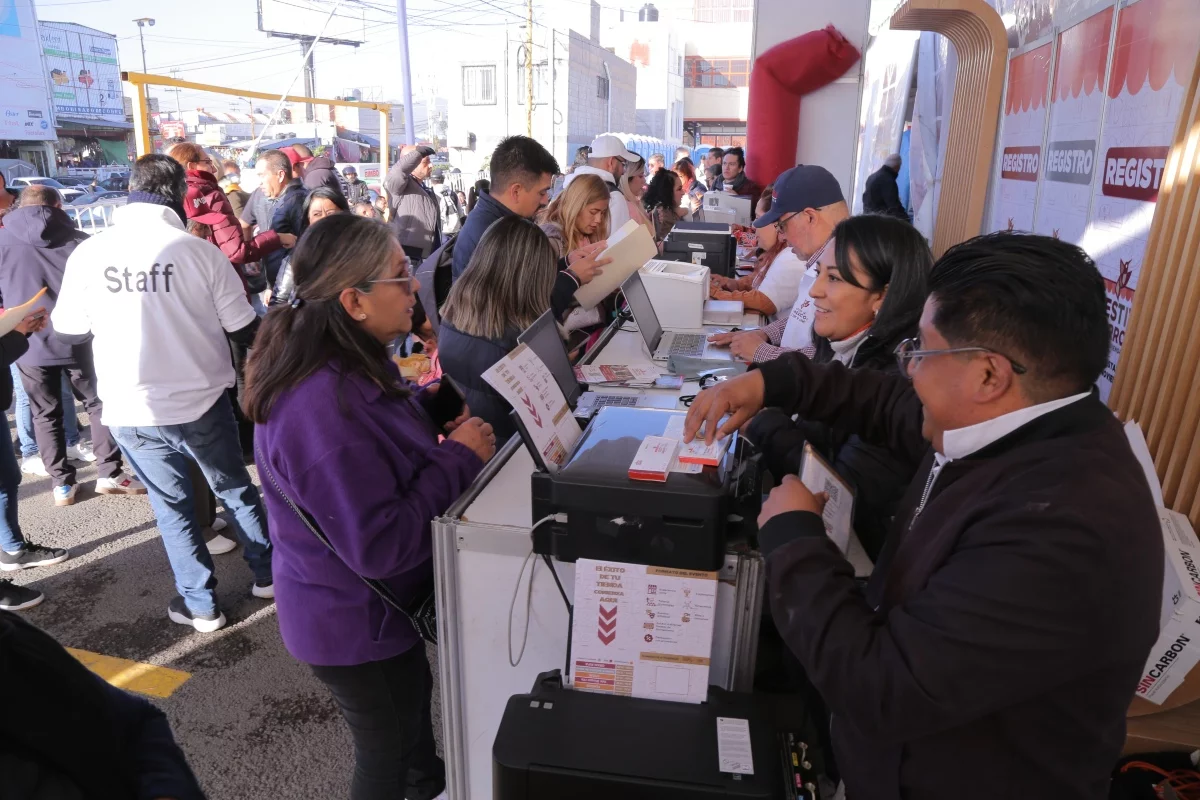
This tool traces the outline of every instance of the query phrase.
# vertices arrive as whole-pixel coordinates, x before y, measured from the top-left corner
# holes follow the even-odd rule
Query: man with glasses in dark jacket
[[[1078,247],[1050,237],[1002,233],[979,237],[952,248],[933,266],[919,337],[905,342],[895,352],[907,376],[848,369],[839,364],[816,365],[800,354],[787,354],[699,396],[688,413],[685,436],[704,435],[729,434],[765,405],[836,426],[919,466],[865,592],[855,582],[853,569],[823,532],[823,501],[792,476],[772,492],[759,518],[759,542],[766,561],[771,611],[783,638],[832,712],[831,737],[848,795],[858,800],[1047,798],[1106,798],[1110,773],[1125,742],[1125,715],[1157,634],[1163,575],[1162,535],[1151,491],[1119,423],[1093,387],[1109,359],[1109,337],[1104,283],[1091,259]]]

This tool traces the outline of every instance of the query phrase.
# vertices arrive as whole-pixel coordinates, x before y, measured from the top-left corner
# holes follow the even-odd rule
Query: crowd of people
[[[750,370],[698,394],[688,411],[686,436],[712,439],[741,428],[775,484],[758,519],[771,608],[762,635],[780,642],[786,688],[808,696],[835,773],[855,798],[974,796],[1097,797],[1121,748],[1125,710],[1157,629],[1163,557],[1153,502],[1119,425],[1092,389],[1109,355],[1104,286],[1092,260],[1078,247],[1047,237],[1006,233],[970,239],[936,259],[892,192],[898,157],[867,180],[869,214],[852,215],[838,180],[823,166],[798,164],[762,186],[748,176],[741,147],[640,157],[608,134],[581,149],[555,192],[560,163],[532,137],[508,136],[491,155],[490,174],[463,197],[434,173],[430,147],[406,146],[384,178],[382,210],[357,175],[298,145],[259,154],[253,193],[240,190],[240,168],[186,142],[137,160],[112,228],[89,238],[74,230],[53,189],[27,188],[0,228],[0,299],[22,302],[47,289],[16,329],[0,338],[0,401],[15,395],[21,453],[0,453],[0,570],[59,564],[69,553],[24,539],[16,499],[22,471],[51,477],[56,505],[75,502],[75,460],[96,462],[99,493],[148,495],[176,582],[167,617],[203,633],[224,627],[214,555],[239,547],[254,576],[250,594],[275,603],[284,645],[328,689],[354,738],[353,799],[434,798],[446,788],[431,721],[432,681],[420,622],[433,594],[431,521],[457,501],[514,430],[508,405],[481,375],[516,346],[517,335],[550,309],[572,353],[584,352],[622,310],[619,293],[585,312],[574,293],[604,271],[607,239],[630,221],[661,242],[715,190],[752,198],[756,250],[747,275],[712,278],[710,294],[764,315],[764,327],[712,336]],[[806,447],[817,451],[855,491],[853,530],[876,567],[865,590],[824,530],[823,501],[796,478]],[[188,765],[159,730],[160,779],[174,781],[175,797],[196,796]],[[407,381],[394,358],[417,346],[434,357],[441,380]],[[31,589],[0,581],[0,610],[25,610],[44,599]],[[16,619],[0,615],[0,635],[39,636]],[[79,439],[74,400],[89,414],[91,446]],[[122,714],[162,723],[131,704]],[[218,499],[236,524],[214,519]]]

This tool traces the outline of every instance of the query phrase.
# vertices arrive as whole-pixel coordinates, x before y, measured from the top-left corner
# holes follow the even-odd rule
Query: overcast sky
[[[169,74],[174,67],[185,80],[282,93],[301,65],[301,43],[268,36],[258,30],[256,0],[206,0],[197,3],[180,0],[35,0],[39,19],[80,23],[117,36],[122,70],[141,70],[142,60],[135,17],[153,17],[156,25],[144,28],[147,68],[151,73]],[[409,0],[408,12],[414,99],[450,92],[457,62],[488,37],[503,37],[504,24],[518,25],[525,17],[525,4],[519,0]],[[354,88],[377,92],[382,99],[400,100],[402,93],[396,5],[385,0],[344,0],[324,35],[364,41],[358,48],[318,43],[315,53],[317,96],[334,97]],[[317,34],[335,0],[264,0],[264,26],[292,33]],[[247,108],[218,95],[182,91],[181,108]],[[155,87],[151,91],[167,110],[175,108],[175,95]],[[292,93],[302,94],[304,78],[299,78]]]

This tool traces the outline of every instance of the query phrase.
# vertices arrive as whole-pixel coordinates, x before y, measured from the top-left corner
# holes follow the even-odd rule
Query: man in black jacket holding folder
[[[898,510],[892,532],[865,592],[855,583],[852,568],[825,535],[819,514],[824,503],[793,476],[772,492],[760,516],[760,546],[766,558],[771,609],[780,631],[832,711],[832,739],[848,795],[858,800],[1106,797],[1108,777],[1124,743],[1125,713],[1158,630],[1163,564],[1162,538],[1151,492],[1117,421],[1092,388],[1108,360],[1109,337],[1103,281],[1089,257],[1074,245],[1038,235],[992,234],[953,247],[935,264],[919,336],[896,350],[907,377],[813,363],[791,353],[700,395],[689,411],[686,436],[713,433],[734,430],[766,404],[835,426],[921,464]]]

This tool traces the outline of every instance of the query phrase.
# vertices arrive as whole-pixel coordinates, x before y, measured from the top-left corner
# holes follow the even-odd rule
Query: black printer
[[[693,222],[679,221],[663,241],[662,259],[666,260],[688,262],[708,267],[712,274],[728,277],[735,277],[737,245],[729,224],[709,222]]]
[[[561,512],[567,516],[567,523],[542,524],[534,534],[534,551],[567,562],[588,558],[701,570],[720,569],[728,541],[754,535],[761,502],[761,478],[757,459],[748,453],[749,444],[735,434],[717,467],[706,466],[697,474],[671,473],[664,483],[629,479],[628,471],[645,436],[662,436],[671,418],[685,415],[684,411],[612,406],[601,409],[586,428],[566,464],[555,472],[537,471],[531,477],[533,517],[539,520]]]
[[[493,745],[493,796],[495,800],[541,800],[563,798],[574,800],[692,800],[813,800],[817,797],[816,772],[808,759],[809,747],[798,736],[780,729],[773,706],[778,698],[728,692],[710,686],[707,703],[693,704],[584,692],[564,688],[556,671],[539,676],[530,694],[510,697]],[[736,766],[728,758],[739,753]]]

